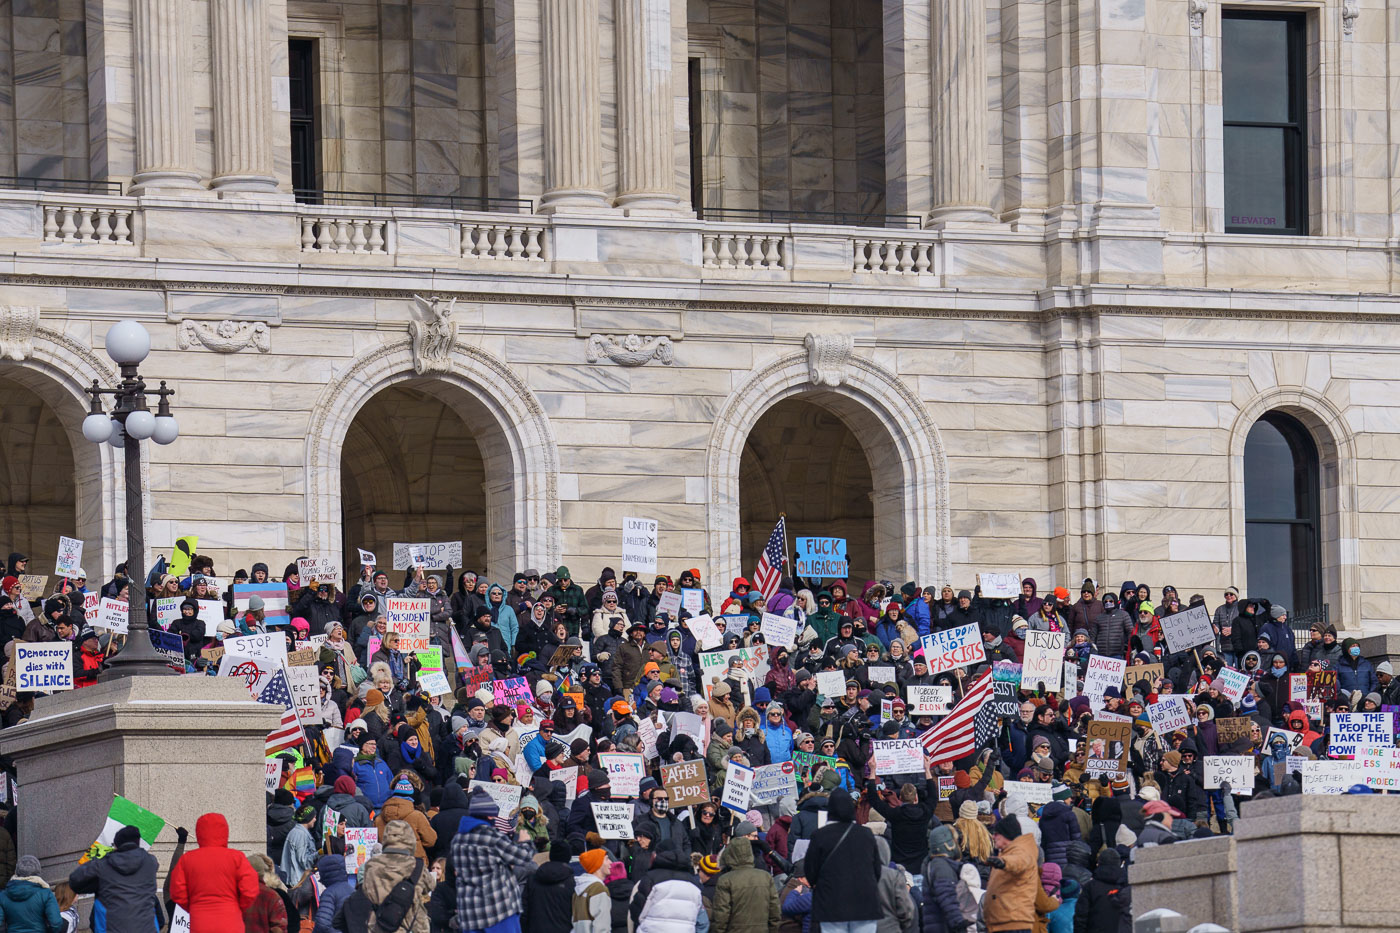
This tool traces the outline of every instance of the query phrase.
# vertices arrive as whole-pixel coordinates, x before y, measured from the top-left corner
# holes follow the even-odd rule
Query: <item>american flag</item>
[[[283,711],[281,721],[277,729],[267,735],[265,748],[265,754],[271,756],[284,750],[298,748],[307,741],[297,715],[284,671],[279,669],[272,676],[257,698],[258,702],[283,706]]]
[[[292,709],[294,705],[288,682],[284,671],[279,668],[269,679],[267,683],[257,697],[258,702],[274,705],[281,705],[285,709]]]
[[[754,583],[757,589],[762,592],[766,600],[771,600],[778,590],[781,582],[781,572],[784,561],[784,551],[786,542],[785,517],[780,517],[763,550],[758,562],[754,577]]]
[[[990,670],[968,687],[962,698],[946,716],[919,737],[926,755],[932,758],[934,764],[956,761],[970,754],[996,732],[997,718],[990,703],[993,693],[992,676]]]

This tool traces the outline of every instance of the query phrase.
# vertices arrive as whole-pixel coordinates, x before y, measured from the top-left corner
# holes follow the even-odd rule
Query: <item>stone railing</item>
[[[461,224],[461,254],[463,258],[477,260],[514,261],[540,261],[548,259],[546,244],[547,240],[548,222],[542,218],[508,219],[494,217]]]
[[[113,246],[134,246],[136,241],[132,226],[134,211],[129,203],[119,203],[126,199],[114,198],[115,204],[95,203],[88,199],[76,199],[71,196],[57,195],[44,195],[42,229],[44,243],[79,244],[97,244]]]
[[[705,269],[736,270],[785,270],[790,268],[790,250],[783,227],[756,227],[749,229],[705,230],[702,235],[702,264]]]
[[[904,275],[920,275],[934,272],[935,256],[935,242],[928,238],[921,239],[905,236],[872,236],[857,235],[853,240],[854,252],[852,271],[856,273],[874,273]]]
[[[387,255],[394,252],[392,240],[392,220],[382,217],[356,215],[325,216],[319,211],[314,214],[301,216],[300,251],[307,253],[321,253]]]

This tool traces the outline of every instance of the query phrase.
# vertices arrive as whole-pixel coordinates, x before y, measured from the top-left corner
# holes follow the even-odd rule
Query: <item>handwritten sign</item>
[[[297,561],[299,581],[304,586],[310,586],[313,582],[318,585],[323,583],[338,584],[340,575],[339,568],[331,558],[302,558]]]
[[[639,754],[615,753],[605,753],[598,756],[599,767],[609,774],[611,794],[615,797],[638,797],[640,792],[640,782],[645,774],[645,758]]]
[[[56,565],[56,576],[74,578],[79,576],[84,545],[83,540],[60,536]]]
[[[281,763],[280,759],[265,759],[265,786],[266,792],[270,794],[276,791],[280,782],[281,774]]]
[[[1047,692],[1059,692],[1061,684],[1066,636],[1064,632],[1027,630],[1022,666],[1021,689],[1040,690],[1042,683]]]
[[[681,596],[678,592],[670,591],[660,595],[656,610],[657,614],[666,613],[670,619],[675,620],[679,615],[681,607]]]
[[[1173,652],[1185,651],[1212,642],[1214,637],[1210,614],[1204,605],[1189,608],[1160,619],[1161,628],[1169,649]]]
[[[1131,723],[1094,720],[1088,724],[1086,740],[1088,744],[1085,769],[1086,773],[1122,778],[1125,774],[1132,728]]]
[[[492,681],[493,700],[495,704],[515,707],[519,705],[534,705],[534,698],[527,677],[521,676]]]
[[[787,796],[796,796],[796,766],[790,761],[757,767],[754,773],[754,780],[750,792],[751,807],[775,804]]]
[[[846,675],[839,671],[826,671],[816,673],[815,677],[817,684],[817,693],[824,697],[834,698],[843,696],[845,691]]]
[[[1161,737],[1166,737],[1176,730],[1190,728],[1191,718],[1184,698],[1178,695],[1169,695],[1164,699],[1149,705],[1147,711],[1154,732]]]
[[[720,645],[723,639],[711,616],[702,613],[691,618],[686,623],[687,627],[696,639],[696,646],[701,651],[708,651]]]
[[[1220,692],[1234,703],[1240,703],[1251,681],[1248,675],[1234,669],[1226,667],[1220,670],[1218,678],[1221,683]]]
[[[1220,789],[1223,783],[1228,783],[1232,794],[1252,797],[1254,784],[1254,756],[1205,756],[1204,761],[1204,788],[1208,790]]]
[[[592,801],[591,806],[599,836],[604,839],[633,839],[632,804],[625,802]]]
[[[399,651],[410,652],[426,651],[429,647],[431,610],[429,598],[418,598],[388,597],[386,601],[386,618],[389,630],[399,635]]]
[[[1110,687],[1121,689],[1126,661],[1122,659],[1095,654],[1090,654],[1083,686],[1083,695],[1089,699],[1092,708],[1096,711],[1104,706],[1104,691]]]
[[[983,598],[1014,599],[1021,594],[1020,574],[1016,573],[978,573],[978,584]]]
[[[834,769],[838,768],[838,758],[799,751],[793,752],[793,762],[797,769],[797,779],[804,785],[814,783],[818,772],[827,767]]]
[[[681,599],[681,608],[691,615],[700,614],[704,609],[704,594],[702,589],[696,588],[684,588],[680,591]]]
[[[827,579],[846,578],[849,574],[849,565],[847,559],[847,539],[828,537],[795,537],[794,542],[796,557],[796,573],[804,577]]]
[[[15,640],[14,665],[17,691],[49,693],[74,689],[72,644],[67,642],[53,643],[27,643]]]
[[[871,685],[884,684],[892,684],[896,683],[896,675],[894,666],[890,665],[869,665],[866,670],[867,678]]]
[[[347,873],[360,874],[375,848],[379,846],[376,827],[351,827],[347,826],[344,831],[346,863]]]
[[[927,715],[945,715],[952,709],[952,687],[948,685],[909,685],[906,689],[909,707],[912,715],[916,716]]]
[[[1393,713],[1386,712],[1331,713],[1331,726],[1329,734],[1328,755],[1337,758],[1353,758],[1359,747],[1383,747],[1393,745],[1394,740],[1393,723]]]
[[[790,648],[794,645],[797,632],[797,620],[766,612],[762,614],[760,630],[766,642],[770,645],[775,645]]]
[[[1365,747],[1359,747],[1353,761],[1360,766],[1366,786],[1377,790],[1400,790],[1400,748],[1389,746]]]
[[[299,722],[305,725],[319,725],[325,721],[321,710],[319,674],[315,666],[291,665],[286,668],[286,676]]]
[[[621,567],[623,572],[635,572],[639,574],[656,574],[658,563],[658,523],[655,519],[624,517],[622,524],[622,544]]]
[[[241,658],[266,661],[274,671],[277,667],[286,665],[287,655],[286,638],[280,631],[225,638],[223,645],[229,655]]]
[[[709,798],[707,778],[704,760],[691,760],[661,766],[662,782],[669,793],[672,808],[686,807],[707,802]]]
[[[35,600],[43,598],[49,579],[48,575],[38,575],[26,574],[19,577],[21,588],[21,597],[26,600]]]
[[[879,775],[922,773],[924,765],[923,748],[918,737],[904,739],[876,740],[872,742],[874,753],[875,773]]]
[[[699,656],[705,684],[709,685],[726,676],[732,666],[736,666],[750,681],[760,682],[769,670],[767,645],[755,645],[750,647],[718,652],[702,652]],[[731,665],[731,661],[738,659],[738,665]]]
[[[1217,745],[1221,754],[1232,755],[1250,752],[1252,747],[1252,720],[1247,717],[1224,717],[1216,719]]]
[[[1053,785],[1049,783],[1042,783],[1022,781],[1008,781],[1004,786],[1008,799],[1018,798],[1026,801],[1029,811],[1033,812],[1039,807],[1049,803],[1053,800]]]
[[[1307,682],[1307,673],[1289,674],[1290,697],[1290,701],[1304,702],[1308,699]]]
[[[94,624],[99,627],[105,628],[114,633],[121,634],[128,634],[128,603],[124,600],[104,598],[100,600],[98,616]]]
[[[393,569],[403,570],[412,569],[416,566],[412,560],[410,549],[418,549],[422,560],[421,566],[425,568],[443,568],[450,564],[455,567],[462,567],[462,543],[458,542],[418,543],[394,543],[393,548]]]
[[[937,674],[942,672],[985,662],[986,656],[979,629],[975,622],[927,635],[920,639],[930,674]]]
[[[486,781],[472,780],[469,784],[468,793],[479,789],[486,793],[493,801],[497,805],[500,815],[505,816],[517,811],[522,795],[523,788],[519,785],[501,784]]]
[[[444,672],[440,671],[419,671],[418,680],[420,689],[430,696],[445,696],[453,692]]]
[[[1154,687],[1164,675],[1164,665],[1159,662],[1130,665],[1124,669],[1123,675],[1124,689],[1130,693],[1135,686],[1142,680],[1148,680]]]

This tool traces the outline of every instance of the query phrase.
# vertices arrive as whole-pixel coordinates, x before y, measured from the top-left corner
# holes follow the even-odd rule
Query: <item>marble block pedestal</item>
[[[114,793],[119,794],[165,818],[167,826],[152,849],[165,876],[176,841],[174,828],[182,825],[190,831],[189,848],[195,847],[195,822],[202,813],[219,811],[229,820],[231,847],[247,852],[265,851],[265,739],[280,722],[280,709],[253,701],[241,681],[193,676],[130,677],[40,699],[30,720],[0,734],[0,752],[12,758],[17,769],[18,853],[39,856],[46,880],[64,880],[102,828]]]

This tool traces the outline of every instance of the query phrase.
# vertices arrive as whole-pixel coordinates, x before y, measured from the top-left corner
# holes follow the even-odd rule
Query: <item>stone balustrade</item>
[[[548,258],[546,246],[548,221],[541,218],[526,221],[491,218],[461,224],[462,257],[466,259],[504,261],[542,261]]]
[[[905,275],[922,275],[933,271],[935,258],[934,243],[931,239],[916,239],[909,237],[869,237],[857,236],[854,240],[854,252],[853,273],[875,273]]]
[[[703,234],[702,261],[704,268],[726,270],[781,270],[790,268],[790,252],[781,229],[708,230]]]
[[[43,205],[43,242],[49,243],[133,246],[135,242],[132,228],[133,208],[120,204],[112,205],[67,199],[57,200],[50,204],[47,200]]]
[[[394,252],[392,241],[392,221],[381,217],[368,217],[356,215],[324,216],[305,216],[301,217],[301,251],[305,253],[371,254],[386,255]]]

